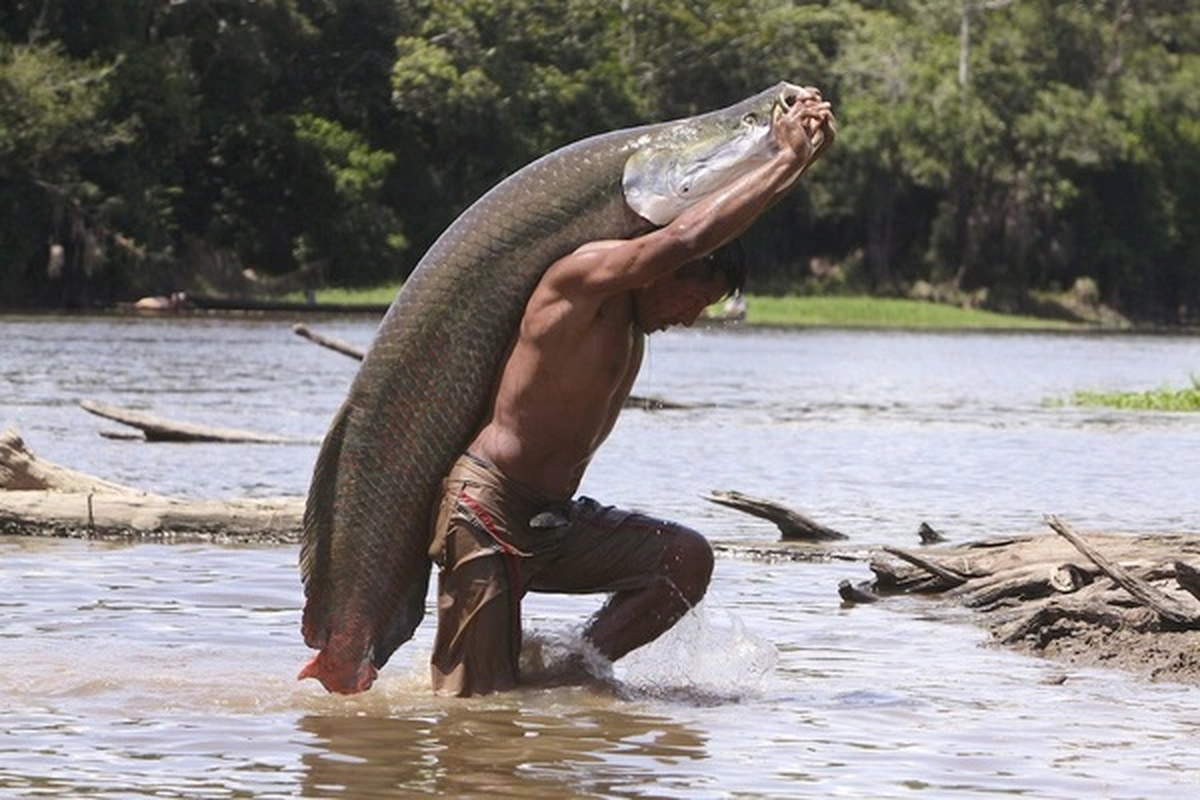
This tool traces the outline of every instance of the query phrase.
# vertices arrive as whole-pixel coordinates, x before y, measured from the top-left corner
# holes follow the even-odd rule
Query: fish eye
[[[741,121],[748,126],[754,126],[758,124],[759,118],[757,114],[753,112],[745,114]]]

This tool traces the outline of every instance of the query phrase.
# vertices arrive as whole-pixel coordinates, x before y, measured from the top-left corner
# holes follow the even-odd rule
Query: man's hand
[[[775,138],[780,147],[799,156],[805,165],[830,144],[836,131],[835,122],[830,103],[823,100],[819,90],[813,87],[805,87],[802,92],[791,98],[788,107],[777,110],[773,125]]]

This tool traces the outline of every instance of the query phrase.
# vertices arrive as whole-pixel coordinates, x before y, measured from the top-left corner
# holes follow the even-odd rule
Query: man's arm
[[[829,103],[814,99],[797,102],[773,121],[773,132],[778,151],[770,160],[687,210],[669,224],[634,239],[596,242],[586,244],[551,267],[546,277],[561,293],[598,293],[606,296],[645,286],[684,265],[702,258],[741,234],[790,187],[809,162],[814,151],[813,135],[832,119]]]

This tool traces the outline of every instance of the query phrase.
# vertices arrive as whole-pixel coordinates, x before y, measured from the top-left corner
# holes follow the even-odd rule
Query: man
[[[673,325],[691,325],[708,305],[741,288],[745,272],[721,252],[794,183],[814,154],[813,136],[824,126],[826,141],[831,134],[831,106],[813,90],[777,115],[772,126],[777,152],[759,167],[684,212],[670,224],[631,240],[589,242],[550,266],[531,295],[495,389],[489,417],[447,477],[430,552],[439,569],[439,620],[431,668],[436,692],[465,696],[509,689],[518,684],[521,643],[520,601],[526,592],[611,592],[611,598],[587,625],[583,639],[611,662],[660,636],[704,597],[713,567],[712,549],[701,534],[677,524],[601,505],[588,498],[572,499],[592,456],[610,432],[639,372],[646,335]]]

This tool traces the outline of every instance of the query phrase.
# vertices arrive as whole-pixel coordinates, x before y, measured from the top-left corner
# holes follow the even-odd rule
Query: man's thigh
[[[569,523],[559,532],[561,538],[552,558],[541,564],[530,578],[529,588],[533,591],[567,593],[614,592],[641,588],[653,582],[660,573],[664,554],[676,537],[697,534],[677,524],[639,513],[602,505],[589,498],[581,498],[572,505]]]

